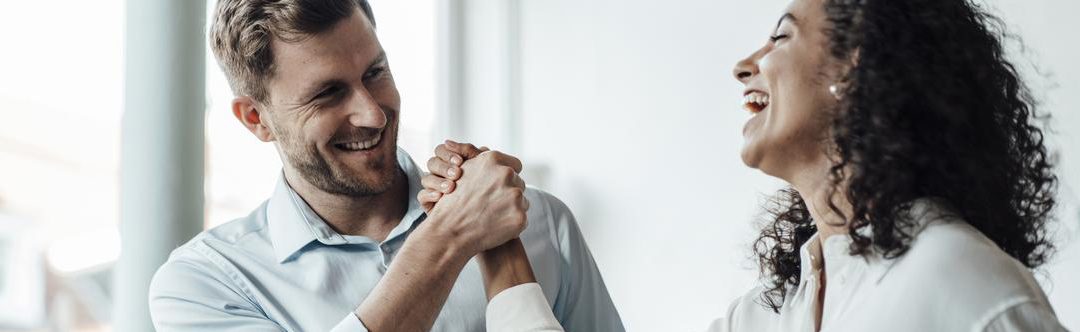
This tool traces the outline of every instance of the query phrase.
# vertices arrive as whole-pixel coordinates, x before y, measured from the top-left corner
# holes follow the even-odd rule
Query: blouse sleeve
[[[486,321],[487,331],[498,332],[506,331],[511,332],[560,332],[565,331],[554,316],[551,307],[547,301],[538,283],[526,283],[509,288],[497,294],[488,304],[486,312]]]
[[[1012,306],[991,318],[982,330],[986,332],[1036,331],[1042,331],[1063,332],[1067,331],[1061,324],[1054,313],[1049,307],[1038,302],[1024,302],[1019,304]]]

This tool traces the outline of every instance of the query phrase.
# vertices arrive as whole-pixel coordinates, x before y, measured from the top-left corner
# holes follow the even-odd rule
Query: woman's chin
[[[746,166],[754,169],[758,169],[762,158],[762,155],[759,150],[755,148],[754,143],[748,140],[741,150],[740,156],[743,162]]]

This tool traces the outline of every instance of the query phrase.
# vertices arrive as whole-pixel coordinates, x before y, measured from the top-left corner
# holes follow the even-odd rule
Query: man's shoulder
[[[531,186],[527,186],[524,193],[530,204],[530,213],[535,209],[546,214],[554,217],[563,214],[571,214],[570,210],[564,202],[554,195],[546,191],[536,187]]]
[[[234,219],[230,221],[204,231],[193,239],[201,239],[211,238],[231,244],[239,244],[246,238],[254,233],[260,233],[267,232],[267,202],[264,202],[246,216]]]
[[[247,215],[203,231],[172,251],[164,266],[173,265],[185,265],[203,266],[216,264],[213,257],[226,255],[222,249],[245,251],[248,247],[261,245],[267,238],[266,202]]]
[[[264,251],[252,246],[263,246],[266,229],[265,202],[247,216],[235,219],[201,232],[185,243],[173,250],[166,261],[156,272],[151,285],[151,293],[157,294],[174,290],[189,290],[203,288],[213,285],[230,285],[229,271],[234,271],[228,264],[233,261],[230,256],[242,254],[250,256],[251,253]]]
[[[569,236],[569,232],[579,232],[577,223],[571,211],[565,203],[553,194],[535,187],[528,186],[524,193],[530,205],[527,213],[528,219],[528,225],[522,236],[523,241],[530,242],[542,239],[553,244],[553,248],[558,248],[563,239]]]

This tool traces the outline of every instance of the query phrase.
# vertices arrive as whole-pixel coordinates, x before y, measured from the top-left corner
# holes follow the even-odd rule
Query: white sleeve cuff
[[[526,283],[509,288],[497,294],[488,304],[486,312],[486,321],[487,331],[494,332],[519,332],[564,331],[560,324],[553,315],[552,310],[545,297],[539,283]]]
[[[330,330],[332,332],[368,332],[368,330],[363,324],[359,318],[355,313],[351,312],[348,315]]]

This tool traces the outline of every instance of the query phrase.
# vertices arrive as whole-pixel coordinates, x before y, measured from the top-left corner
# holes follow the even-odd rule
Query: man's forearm
[[[355,313],[368,330],[376,332],[387,331],[429,331],[447,298],[459,274],[471,256],[447,245],[446,238],[440,238],[426,225],[431,225],[438,221],[429,220],[417,228],[409,237],[383,277],[373,290],[358,308]]]
[[[501,291],[522,284],[536,282],[535,277],[524,247],[520,239],[515,238],[504,244],[478,254],[478,260],[484,280],[487,297],[489,301]]]

